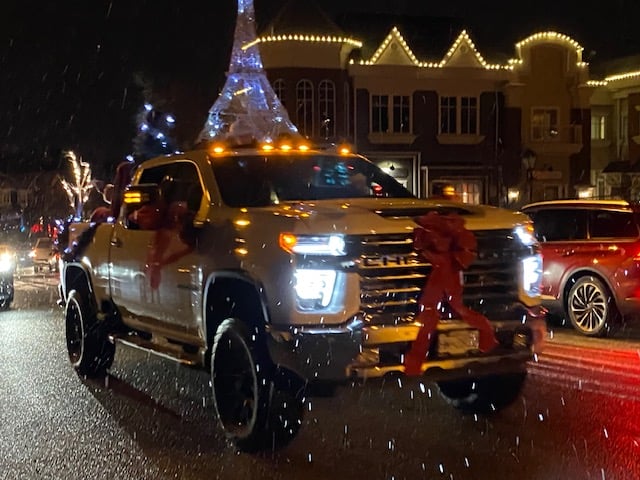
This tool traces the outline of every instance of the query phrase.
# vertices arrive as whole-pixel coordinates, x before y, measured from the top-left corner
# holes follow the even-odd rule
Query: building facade
[[[627,68],[632,68],[608,75],[602,80],[593,82],[597,87],[592,96],[592,124],[591,128],[592,150],[592,183],[594,187],[594,195],[604,198],[622,198],[633,201],[640,201],[640,73],[637,69],[639,59],[635,58]],[[632,70],[635,63],[636,70]]]
[[[591,132],[590,98],[597,86],[589,79],[589,67],[582,59],[582,47],[570,37],[554,32],[539,32],[514,45],[515,52],[507,62],[487,62],[464,30],[440,58],[418,58],[397,27],[393,27],[379,45],[364,45],[317,12],[313,17],[325,19],[308,32],[292,12],[277,18],[259,38],[263,61],[270,80],[300,131],[311,139],[320,143],[348,142],[421,198],[439,193],[443,185],[453,185],[460,199],[466,202],[518,206],[531,201],[575,196],[591,186]]]

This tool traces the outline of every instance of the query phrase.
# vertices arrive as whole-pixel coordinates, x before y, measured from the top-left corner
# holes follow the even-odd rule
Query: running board
[[[163,344],[144,339],[138,336],[129,334],[123,336],[115,334],[111,334],[108,338],[111,343],[117,344],[117,343],[145,351],[187,366],[198,366],[203,364],[198,353],[191,353],[185,352],[181,346],[169,343]]]

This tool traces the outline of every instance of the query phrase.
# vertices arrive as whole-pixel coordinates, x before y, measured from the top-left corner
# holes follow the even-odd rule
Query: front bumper
[[[271,356],[275,363],[294,371],[307,380],[337,382],[355,378],[373,378],[395,373],[404,374],[403,355],[417,336],[419,325],[415,323],[392,326],[372,326],[363,321],[362,317],[356,316],[344,325],[335,327],[270,327],[269,348]],[[435,377],[468,376],[473,372],[497,373],[505,368],[509,371],[521,370],[523,365],[542,349],[546,335],[546,324],[543,312],[533,311],[521,320],[492,322],[500,346],[490,352],[469,351],[459,355],[427,358],[422,367],[423,373]],[[438,333],[469,329],[469,325],[457,320],[440,321]]]

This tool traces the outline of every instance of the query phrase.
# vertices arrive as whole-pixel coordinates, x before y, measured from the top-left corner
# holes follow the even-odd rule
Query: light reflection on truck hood
[[[460,213],[465,220],[467,228],[473,230],[512,229],[515,224],[523,223],[529,220],[527,216],[518,212],[485,205],[478,206],[434,200],[408,199],[366,199],[332,200],[324,200],[301,202],[288,202],[264,209],[274,215],[301,219],[311,232],[332,232],[348,234],[396,233],[403,230],[412,231],[416,225],[412,219],[430,210],[441,208],[454,209]]]

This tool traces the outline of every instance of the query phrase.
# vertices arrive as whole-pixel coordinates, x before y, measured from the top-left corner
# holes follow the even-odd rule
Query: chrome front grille
[[[419,298],[432,266],[415,253],[411,234],[351,236],[348,243],[349,252],[359,259],[357,263],[361,286],[361,307],[369,322],[377,324],[394,324],[412,322],[417,312]],[[529,250],[514,238],[510,230],[475,231],[478,244],[478,258],[464,273],[464,301],[467,306],[495,320],[513,318],[514,307],[518,302],[519,259],[528,254]]]

